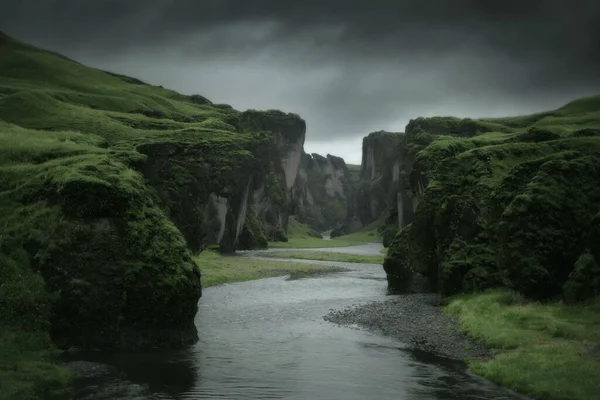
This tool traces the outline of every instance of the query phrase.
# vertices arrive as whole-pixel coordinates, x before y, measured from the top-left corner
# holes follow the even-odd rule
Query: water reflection
[[[208,288],[200,302],[196,322],[200,337],[198,344],[186,350],[129,354],[110,354],[94,353],[77,355],[78,359],[111,365],[111,373],[82,381],[76,398],[81,400],[129,399],[239,399],[400,400],[460,400],[467,399],[505,400],[520,398],[468,373],[464,364],[416,351],[411,351],[398,341],[326,322],[322,318],[329,310],[387,298],[386,284],[381,266],[351,264],[356,271],[298,280],[275,278]]]
[[[180,393],[192,391],[198,382],[198,377],[201,376],[200,361],[202,359],[196,351],[193,355],[189,349],[176,351],[123,352],[119,353],[103,352],[84,352],[65,357],[64,361],[68,363],[75,360],[83,360],[94,364],[75,365],[75,370],[88,370],[93,368],[101,373],[90,373],[88,378],[79,380],[77,387],[77,397],[81,399],[136,399],[159,398],[176,398]],[[149,396],[150,394],[163,395],[168,397]]]

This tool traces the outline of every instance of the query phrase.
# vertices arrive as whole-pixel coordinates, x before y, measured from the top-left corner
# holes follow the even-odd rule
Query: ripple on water
[[[465,399],[507,400],[519,397],[486,381],[466,373],[464,364],[410,351],[400,341],[325,322],[323,318],[330,310],[387,298],[385,276],[380,265],[352,264],[354,271],[289,281],[284,278],[273,278],[209,288],[204,291],[196,319],[201,341],[187,350],[146,354],[110,354],[79,356],[83,360],[99,362],[111,366],[111,374],[83,381],[77,398],[81,400],[130,399],[252,399],[386,400]]]

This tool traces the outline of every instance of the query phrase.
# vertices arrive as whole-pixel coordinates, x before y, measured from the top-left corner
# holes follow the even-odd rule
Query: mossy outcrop
[[[600,141],[593,132],[600,123],[600,105],[595,97],[577,101],[555,111],[534,116],[483,120],[461,120],[450,118],[420,118],[409,123],[406,130],[407,142],[399,157],[414,158],[414,163],[401,173],[409,177],[409,194],[413,199],[414,215],[409,225],[397,232],[384,263],[390,290],[436,290],[445,295],[466,291],[476,291],[495,286],[507,286],[531,298],[545,299],[563,295],[567,300],[581,300],[598,292],[597,248],[594,219],[600,208],[600,193],[597,187],[600,168]]]
[[[1,36],[0,41],[0,211],[0,275],[4,280],[0,296],[0,326],[28,330],[14,319],[26,308],[40,335],[49,334],[60,347],[101,348],[137,348],[181,346],[193,343],[198,337],[193,321],[201,293],[200,270],[191,257],[209,245],[218,245],[224,252],[240,248],[263,248],[269,240],[285,240],[292,189],[300,164],[306,124],[299,116],[272,110],[239,112],[227,105],[214,104],[200,95],[186,96],[125,76],[89,68],[53,53]],[[31,286],[31,292],[18,289]]]
[[[329,154],[325,157],[317,154],[310,154],[303,153],[301,163],[295,185],[292,190],[293,212],[297,220],[320,232],[328,230],[338,226],[346,220],[348,203],[353,201],[352,183],[349,178],[349,171],[343,159]]]

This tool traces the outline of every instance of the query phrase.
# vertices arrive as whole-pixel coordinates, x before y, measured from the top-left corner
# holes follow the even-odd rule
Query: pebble
[[[345,326],[356,325],[371,332],[393,337],[401,341],[410,347],[455,360],[463,360],[467,358],[492,358],[492,353],[484,344],[477,342],[460,333],[457,322],[443,313],[440,304],[440,297],[436,294],[410,294],[397,296],[390,300],[373,302],[358,306],[354,305],[340,310],[331,311],[323,318],[327,321]]]

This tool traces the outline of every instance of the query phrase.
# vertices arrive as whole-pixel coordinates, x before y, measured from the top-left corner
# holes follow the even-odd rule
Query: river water
[[[375,300],[387,300],[385,276],[380,265],[329,263],[349,267],[352,271],[290,281],[286,277],[272,278],[208,288],[203,291],[196,320],[200,341],[187,350],[129,354],[78,354],[81,369],[91,371],[90,378],[79,379],[76,396],[77,400],[132,399],[253,399],[392,400],[415,399],[464,400],[477,399],[494,400],[515,399],[519,397],[467,372],[463,363],[408,350],[402,342],[348,327],[341,327],[325,321],[321,318],[331,310]],[[380,246],[370,245],[368,249],[349,249],[362,254],[378,254]]]

